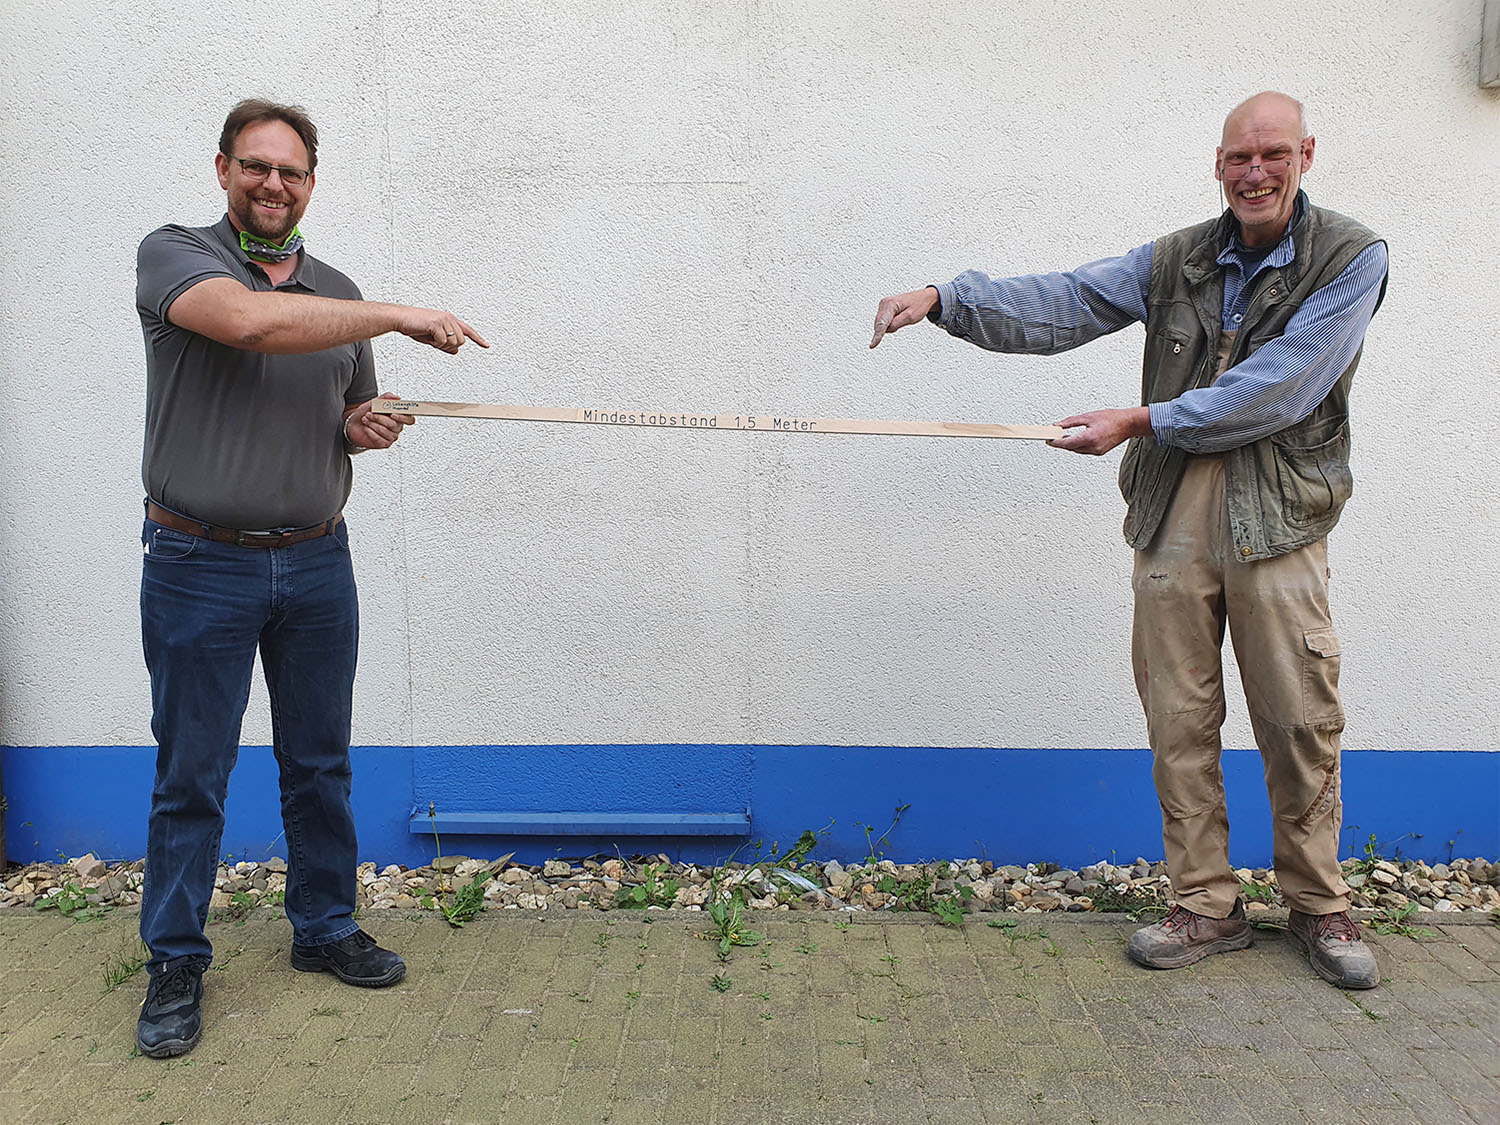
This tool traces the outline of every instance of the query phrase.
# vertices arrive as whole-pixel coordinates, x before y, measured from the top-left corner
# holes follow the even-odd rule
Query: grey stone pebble
[[[1101,861],[1075,870],[1050,863],[1004,864],[960,858],[925,864],[829,862],[801,864],[794,874],[815,884],[812,891],[773,871],[777,862],[727,864],[721,869],[669,863],[657,878],[678,883],[672,905],[689,911],[705,909],[716,888],[741,887],[751,908],[763,910],[884,910],[909,908],[915,892],[959,899],[967,910],[1044,912],[1165,907],[1171,899],[1165,864],[1138,857],[1133,864],[1119,865]],[[441,867],[361,864],[355,874],[359,905],[370,910],[436,908],[442,898],[474,880],[486,880],[483,896],[492,909],[614,909],[618,895],[642,882],[645,862],[664,863],[660,856],[633,863],[617,857],[579,860],[551,859],[538,866],[512,863],[509,855],[493,860],[444,855]],[[1356,908],[1398,908],[1412,902],[1434,912],[1489,911],[1500,907],[1500,892],[1490,881],[1500,879],[1500,867],[1482,859],[1459,859],[1437,864],[1382,859],[1375,864],[1350,859],[1343,864]],[[104,906],[137,906],[143,879],[143,862],[113,865],[87,855],[64,863],[37,863],[7,874],[0,886],[0,908],[26,908],[72,884],[97,890],[97,901]],[[274,856],[262,862],[243,861],[219,867],[211,909],[222,911],[244,910],[246,903],[280,905],[286,882],[286,861]],[[1247,907],[1258,912],[1279,901],[1274,870],[1240,868],[1235,874],[1244,883],[1269,889],[1248,898]],[[889,877],[898,893],[880,888]]]

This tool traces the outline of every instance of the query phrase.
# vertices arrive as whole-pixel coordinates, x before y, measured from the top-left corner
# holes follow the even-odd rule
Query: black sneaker
[[[142,1053],[153,1058],[168,1058],[184,1054],[192,1049],[201,1037],[202,970],[191,963],[180,963],[152,976],[138,1022],[137,1045]]]
[[[405,963],[396,953],[383,949],[368,935],[357,929],[353,934],[334,942],[318,945],[292,944],[291,963],[294,969],[307,972],[332,972],[345,983],[365,987],[382,987],[392,985],[404,978]]]

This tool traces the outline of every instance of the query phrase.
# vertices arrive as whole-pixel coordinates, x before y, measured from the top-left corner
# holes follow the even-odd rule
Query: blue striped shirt
[[[1170,401],[1148,404],[1156,441],[1198,453],[1215,453],[1242,446],[1303,420],[1326,396],[1360,350],[1388,268],[1386,245],[1378,242],[1363,250],[1336,279],[1311,294],[1290,318],[1282,334],[1221,375],[1211,386],[1190,390]],[[940,310],[937,323],[952,334],[991,350],[1054,355],[1146,319],[1153,244],[1145,244],[1117,257],[1091,262],[1071,272],[996,279],[980,271],[968,271],[949,283],[938,284]],[[1267,266],[1285,266],[1294,253],[1290,226],[1287,235],[1268,253],[1247,250],[1235,238],[1217,259],[1225,269],[1222,327],[1236,331],[1249,304],[1253,278]]]

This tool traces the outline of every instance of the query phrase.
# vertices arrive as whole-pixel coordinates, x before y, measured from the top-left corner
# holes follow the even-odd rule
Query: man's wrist
[[[366,451],[370,448],[359,444],[350,437],[349,424],[353,417],[352,413],[344,418],[342,426],[342,432],[346,453],[352,456]]]
[[[934,292],[936,296],[934,302],[924,318],[931,324],[942,326],[946,302],[944,298],[944,284],[934,283],[924,287]],[[951,283],[948,283],[948,287],[951,292]]]

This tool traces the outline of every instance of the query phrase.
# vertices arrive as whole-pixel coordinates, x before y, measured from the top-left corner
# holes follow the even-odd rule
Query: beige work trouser
[[[1222,919],[1231,913],[1241,886],[1227,859],[1229,830],[1221,766],[1220,728],[1226,715],[1222,673],[1222,642],[1227,621],[1264,770],[1273,815],[1274,864],[1287,905],[1314,915],[1347,910],[1350,896],[1336,860],[1342,809],[1339,793],[1339,750],[1344,717],[1338,690],[1339,644],[1328,612],[1326,543],[1321,541],[1279,557],[1247,563],[1236,560],[1229,526],[1222,460],[1193,456],[1150,548],[1135,553],[1133,663],[1154,757],[1153,773],[1163,816],[1164,849],[1176,900],[1193,912]]]

